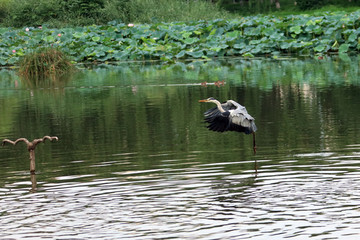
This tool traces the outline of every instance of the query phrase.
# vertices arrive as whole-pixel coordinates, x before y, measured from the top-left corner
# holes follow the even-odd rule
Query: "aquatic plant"
[[[290,15],[285,17],[263,16],[255,16],[226,20],[221,19],[208,21],[176,22],[170,23],[144,24],[125,23],[113,21],[107,25],[57,29],[40,28],[10,29],[6,28],[0,29],[0,65],[7,65],[18,64],[19,58],[32,52],[41,46],[54,46],[70,57],[76,62],[100,62],[138,60],[159,60],[171,62],[181,59],[208,59],[216,57],[233,56],[251,57],[265,55],[295,54],[309,56],[318,54],[360,52],[359,40],[360,30],[360,11],[349,14],[340,12],[334,13],[325,13],[314,15]]]
[[[40,48],[33,52],[30,52],[24,55],[20,60],[20,64],[19,73],[23,76],[30,78],[42,78],[52,76],[59,76],[67,72],[73,68],[73,66],[67,55],[60,50],[55,48],[49,47],[43,47],[45,48]],[[61,37],[61,35],[59,32],[58,36]],[[16,49],[12,51],[15,53]]]
[[[44,142],[47,139],[51,141],[55,140],[58,141],[58,137],[54,136],[55,137],[45,136],[44,137],[39,139],[35,139],[31,142],[29,141],[25,138],[20,138],[14,141],[12,141],[8,139],[4,139],[2,142],[2,146],[3,146],[7,143],[9,143],[15,145],[20,142],[22,141],[26,143],[27,145],[27,150],[29,151],[30,155],[30,172],[31,174],[35,174],[35,149],[38,143]]]

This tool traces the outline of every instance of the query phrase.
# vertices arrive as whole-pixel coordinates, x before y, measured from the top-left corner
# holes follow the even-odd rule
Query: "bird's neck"
[[[220,112],[222,112],[222,113],[226,112],[223,108],[220,102],[218,101],[214,101],[214,102],[217,106]]]

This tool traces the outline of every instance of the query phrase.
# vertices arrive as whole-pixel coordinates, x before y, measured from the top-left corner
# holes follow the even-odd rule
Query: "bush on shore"
[[[165,22],[199,20],[207,20],[219,18],[226,18],[230,14],[220,9],[219,5],[208,2],[204,0],[191,1],[185,0],[83,0],[0,0],[0,24],[5,27],[9,26],[18,27],[44,25],[51,27],[82,26],[90,25],[94,24],[99,25],[103,25],[110,21],[116,20],[120,22],[152,23],[157,22]]]

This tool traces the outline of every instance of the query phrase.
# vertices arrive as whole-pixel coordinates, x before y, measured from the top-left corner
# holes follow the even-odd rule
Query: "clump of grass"
[[[74,67],[69,58],[69,57],[60,50],[56,48],[50,47],[45,47],[37,50],[24,56],[20,61],[20,65],[19,74],[27,78],[32,78],[41,79],[51,77],[58,77],[73,70]]]

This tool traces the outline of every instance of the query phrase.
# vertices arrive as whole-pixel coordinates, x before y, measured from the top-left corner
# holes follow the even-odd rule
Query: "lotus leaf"
[[[339,47],[339,52],[342,53],[348,52],[349,48],[350,45],[348,44],[341,44]]]
[[[204,55],[203,51],[199,50],[201,51],[187,51],[186,54],[195,58],[200,58]]]
[[[186,38],[184,41],[185,44],[190,45],[191,45],[198,41],[198,38],[194,38],[188,37],[190,38]]]
[[[325,50],[326,46],[325,44],[320,44],[314,48],[314,51],[317,52],[323,52]]]
[[[101,39],[100,38],[99,36],[94,36],[96,37],[92,37],[91,40],[95,42],[97,42]]]
[[[298,35],[299,34],[302,32],[301,26],[299,25],[295,26],[290,27],[290,32],[292,32]]]
[[[360,25],[359,19],[360,11],[349,14],[341,13],[325,13],[314,16],[308,15],[291,15],[283,17],[261,16],[251,16],[228,20],[219,19],[210,21],[176,22],[172,23],[138,24],[130,28],[126,24],[113,21],[107,25],[56,29],[49,29],[45,26],[41,29],[30,27],[28,32],[24,29],[0,28],[0,65],[16,64],[20,56],[45,45],[56,46],[60,48],[76,62],[92,60],[102,61],[135,59],[139,60],[148,59],[162,59],[171,63],[172,59],[185,58],[204,58],[224,56],[252,56],[266,54],[278,55],[280,53],[321,54],[331,51],[345,52],[360,51],[359,43]]]

